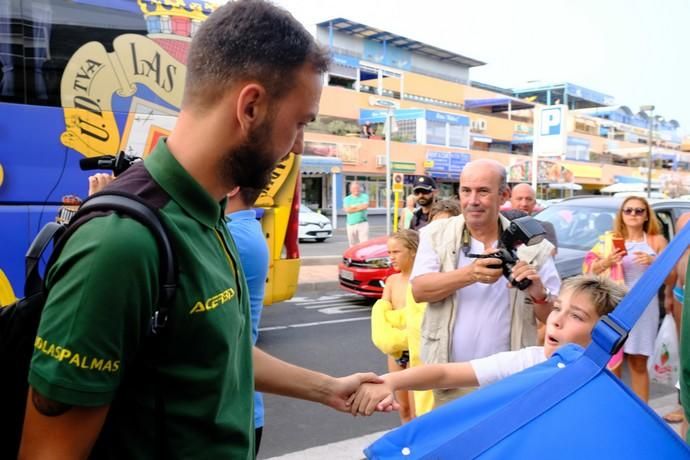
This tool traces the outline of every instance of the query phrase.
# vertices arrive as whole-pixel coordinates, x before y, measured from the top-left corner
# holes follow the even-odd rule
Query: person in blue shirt
[[[256,345],[261,314],[263,306],[265,287],[269,264],[269,254],[267,245],[260,222],[257,219],[257,213],[252,207],[262,190],[246,187],[235,187],[227,196],[226,213],[228,221],[228,229],[237,247],[241,266],[244,272],[249,292],[250,304],[252,343]],[[254,396],[255,446],[255,453],[258,454],[264,423],[264,415],[263,394],[255,391]]]

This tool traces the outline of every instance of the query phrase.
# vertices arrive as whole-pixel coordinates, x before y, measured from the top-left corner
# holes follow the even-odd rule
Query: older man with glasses
[[[418,230],[426,225],[430,221],[429,216],[430,211],[436,199],[437,188],[435,182],[431,177],[425,176],[418,176],[415,180],[413,192],[417,200],[417,205],[419,206],[413,214],[409,229]]]

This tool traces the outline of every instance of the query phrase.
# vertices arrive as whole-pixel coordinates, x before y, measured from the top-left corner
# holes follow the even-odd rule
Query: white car
[[[333,232],[332,226],[330,220],[325,216],[313,211],[304,204],[300,205],[299,218],[299,231],[298,236],[300,241],[312,240],[318,242],[322,242],[331,237]]]

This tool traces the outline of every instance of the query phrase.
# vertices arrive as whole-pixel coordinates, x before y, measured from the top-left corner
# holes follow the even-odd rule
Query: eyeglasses
[[[418,195],[422,194],[425,195],[433,193],[431,192],[433,191],[429,190],[417,189],[419,190],[414,190],[414,195]]]
[[[621,211],[626,215],[631,215],[640,216],[645,214],[647,209],[643,208],[625,208]]]

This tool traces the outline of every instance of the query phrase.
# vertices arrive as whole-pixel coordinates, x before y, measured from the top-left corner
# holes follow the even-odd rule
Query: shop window
[[[449,143],[451,147],[469,148],[469,126],[456,125],[450,124],[449,127]]]
[[[417,120],[400,120],[396,122],[398,128],[397,132],[392,134],[392,140],[402,142],[417,143]]]
[[[334,86],[341,87],[349,89],[354,89],[355,84],[357,80],[344,77],[334,75],[330,74],[329,77],[328,86]]]
[[[446,144],[446,123],[437,121],[427,120],[426,141],[427,144],[443,145],[444,147]]]

